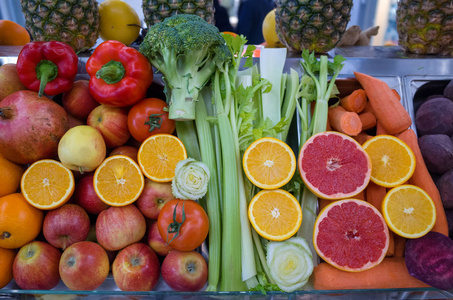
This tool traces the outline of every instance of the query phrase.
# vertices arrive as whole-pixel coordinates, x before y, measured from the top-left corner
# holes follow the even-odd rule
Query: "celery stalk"
[[[222,149],[223,187],[222,192],[223,196],[222,217],[222,253],[221,268],[220,291],[243,291],[245,288],[242,281],[241,258],[241,238],[240,217],[238,193],[238,170],[236,162],[236,153],[234,147],[234,138],[229,119],[225,113],[224,103],[231,103],[226,100],[222,101],[220,82],[220,74],[228,76],[228,72],[216,71],[214,78],[214,94],[216,113],[220,136],[220,141]]]
[[[302,127],[302,132],[300,148],[309,137],[317,133],[326,131],[326,127],[328,115],[328,102],[335,84],[335,80],[343,67],[344,58],[338,55],[334,57],[333,63],[330,63],[325,55],[321,55],[319,61],[315,57],[314,52],[310,53],[304,49],[302,53],[303,60],[301,64],[305,72],[312,80],[311,84],[301,85],[304,90],[300,91],[302,98],[303,104],[300,105],[299,110],[302,113],[300,117],[303,126],[307,126],[307,120],[311,120],[308,130]],[[303,237],[307,240],[313,241],[313,229],[315,221],[318,201],[316,196],[304,186],[302,190],[302,195],[299,195],[304,216],[302,223],[297,235]],[[312,118],[310,119],[309,99],[304,97],[310,94],[314,84],[315,94],[316,92],[316,103]],[[313,254],[313,265],[317,266],[317,257]],[[312,243],[309,243],[312,254],[316,253]],[[328,81],[329,69],[333,72],[330,82]],[[308,82],[302,81],[304,84]]]
[[[201,160],[200,151],[198,143],[198,139],[193,121],[175,121],[176,129],[179,138],[180,138],[186,149],[188,157],[194,158],[194,159],[199,161]]]
[[[195,123],[198,136],[200,141],[199,145],[201,156],[201,161],[207,165],[212,175],[208,184],[208,191],[206,195],[206,201],[207,213],[209,217],[209,247],[208,282],[207,291],[217,291],[220,274],[221,244],[221,216],[219,190],[217,172],[216,155],[209,122],[207,111],[203,97],[205,96],[209,97],[211,95],[203,95],[210,89],[203,89],[199,95],[199,99],[196,104],[196,116]]]

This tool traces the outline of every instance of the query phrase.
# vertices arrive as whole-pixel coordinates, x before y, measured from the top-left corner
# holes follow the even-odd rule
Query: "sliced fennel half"
[[[300,237],[293,237],[289,239],[281,242],[276,242],[272,241],[268,243],[267,250],[267,263],[270,269],[270,273],[273,279],[280,289],[286,292],[291,292],[301,288],[308,282],[309,278],[313,271],[313,267],[312,255],[308,244],[304,238]]]

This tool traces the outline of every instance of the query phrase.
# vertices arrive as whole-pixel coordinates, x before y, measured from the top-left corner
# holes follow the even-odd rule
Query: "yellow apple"
[[[68,130],[61,139],[58,146],[58,156],[60,161],[69,169],[83,173],[95,170],[106,157],[106,146],[103,138],[99,131],[94,128],[87,125],[79,125]]]

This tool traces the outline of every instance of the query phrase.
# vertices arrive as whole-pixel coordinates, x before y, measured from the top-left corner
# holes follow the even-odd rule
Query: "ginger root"
[[[361,29],[358,25],[353,25],[347,29],[336,46],[336,47],[353,46],[366,46],[370,44],[371,37],[378,35],[379,26],[371,27],[363,31]]]

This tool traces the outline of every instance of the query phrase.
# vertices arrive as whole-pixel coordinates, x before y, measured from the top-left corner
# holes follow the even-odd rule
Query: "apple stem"
[[[177,212],[177,207],[179,203],[179,201],[175,206],[173,214],[173,223],[169,224],[168,228],[167,229],[167,236],[166,241],[167,239],[166,245],[169,245],[173,240],[179,236],[180,229],[185,220],[186,217],[184,209],[184,203],[183,201],[182,212],[182,220],[181,222],[177,222],[176,218]],[[168,234],[172,234],[170,233],[175,233],[175,234],[169,242],[168,240]]]

